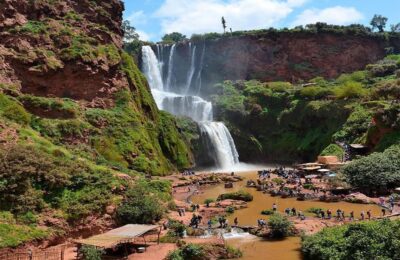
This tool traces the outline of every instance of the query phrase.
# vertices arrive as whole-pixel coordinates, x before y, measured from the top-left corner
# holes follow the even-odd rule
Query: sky
[[[130,21],[144,41],[159,41],[165,33],[180,32],[189,37],[195,33],[222,32],[221,17],[224,16],[227,22],[227,27],[234,31],[260,29],[272,27],[281,28],[286,27],[291,28],[298,25],[304,25],[317,22],[325,22],[331,24],[346,25],[356,23],[368,25],[374,14],[380,14],[389,18],[388,25],[400,23],[400,0],[124,0],[125,6],[124,19]]]

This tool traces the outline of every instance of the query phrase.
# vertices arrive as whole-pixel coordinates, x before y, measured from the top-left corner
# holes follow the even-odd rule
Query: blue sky
[[[130,20],[141,36],[142,40],[158,41],[166,33],[177,31],[189,36],[194,33],[222,32],[220,17],[225,16],[228,28],[235,30],[247,30],[274,27],[292,27],[296,25],[313,23],[318,21],[343,25],[354,23],[368,24],[374,14],[381,14],[389,18],[388,24],[400,23],[400,0],[124,0],[126,9],[124,19]]]

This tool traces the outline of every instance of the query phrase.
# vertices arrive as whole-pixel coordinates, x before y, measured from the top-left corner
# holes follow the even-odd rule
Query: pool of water
[[[250,179],[257,180],[257,172],[243,172],[238,174],[244,177],[243,181],[235,183],[233,189],[225,189],[223,184],[206,188],[199,194],[192,198],[192,202],[202,204],[206,198],[217,198],[219,194],[237,191],[242,189],[247,191],[253,195],[253,201],[248,203],[248,208],[238,210],[228,217],[229,223],[233,223],[234,218],[237,217],[240,225],[257,225],[257,219],[263,218],[267,220],[267,216],[261,215],[261,211],[267,209],[271,209],[274,202],[278,207],[278,211],[282,213],[287,207],[291,208],[295,208],[304,212],[311,207],[316,207],[326,209],[331,209],[334,214],[337,209],[341,209],[347,215],[350,211],[354,211],[355,217],[359,219],[361,211],[371,210],[373,216],[378,216],[381,211],[377,205],[371,205],[356,204],[344,202],[329,203],[317,201],[299,201],[294,198],[289,198],[283,199],[280,197],[273,197],[258,191],[254,188],[246,188],[246,180]],[[247,236],[242,238],[231,238],[226,241],[231,245],[241,248],[244,253],[244,259],[277,259],[281,260],[288,259],[301,259],[300,248],[300,238],[293,237],[278,241],[262,240],[259,238],[251,236]]]

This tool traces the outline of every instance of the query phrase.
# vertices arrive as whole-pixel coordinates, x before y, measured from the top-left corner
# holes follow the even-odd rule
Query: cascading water
[[[151,46],[144,46],[142,49],[143,64],[142,68],[148,80],[155,100],[159,109],[167,111],[178,116],[186,116],[191,118],[198,123],[203,137],[207,146],[210,156],[214,161],[215,166],[222,169],[227,169],[239,163],[239,156],[233,139],[227,127],[222,122],[213,122],[213,111],[212,104],[198,96],[191,96],[187,93],[198,93],[201,86],[201,77],[205,48],[205,44],[203,47],[197,73],[196,84],[193,84],[193,78],[196,73],[196,46],[189,45],[190,58],[190,66],[187,72],[187,78],[185,86],[173,86],[174,65],[174,61],[176,50],[176,45],[172,45],[168,56],[168,62],[164,62],[164,46],[157,44],[157,49],[158,59]],[[167,71],[166,82],[163,81],[163,75],[162,71],[163,64],[168,64]]]

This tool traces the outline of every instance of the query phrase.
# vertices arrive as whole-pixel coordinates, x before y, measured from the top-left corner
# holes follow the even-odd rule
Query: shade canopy
[[[154,231],[160,228],[159,226],[155,225],[145,225],[129,224],[124,226],[99,235],[93,236],[85,239],[74,241],[79,244],[89,245],[102,248],[112,248],[119,244],[129,243],[136,238],[142,236],[151,231]]]

